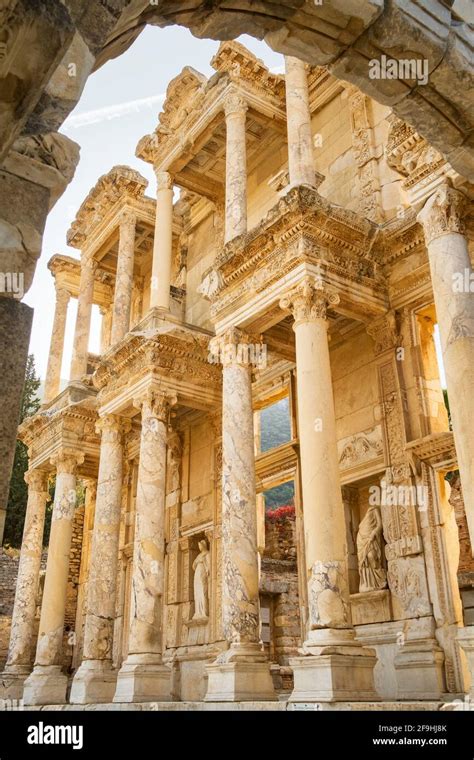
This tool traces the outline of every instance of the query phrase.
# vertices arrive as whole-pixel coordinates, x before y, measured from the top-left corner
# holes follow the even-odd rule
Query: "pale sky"
[[[130,165],[148,179],[147,195],[155,198],[155,179],[151,166],[135,157],[135,148],[140,138],[155,129],[167,84],[187,65],[209,76],[215,73],[209,63],[218,48],[220,42],[196,39],[188,30],[177,27],[162,29],[147,27],[127,52],[106,64],[88,79],[80,101],[60,130],[81,146],[81,156],[74,178],[48,216],[43,241],[42,253],[38,262],[33,285],[23,300],[35,309],[30,347],[30,352],[34,353],[37,372],[43,381],[45,376],[55,302],[53,278],[46,264],[53,254],[62,253],[78,258],[80,252],[66,245],[66,233],[82,201],[101,175],[107,172],[116,164]],[[246,36],[238,39],[272,69],[283,70],[283,57],[258,40]],[[68,378],[77,305],[76,299],[71,299],[69,306],[61,378]],[[89,349],[96,353],[99,349],[100,315],[94,305]]]

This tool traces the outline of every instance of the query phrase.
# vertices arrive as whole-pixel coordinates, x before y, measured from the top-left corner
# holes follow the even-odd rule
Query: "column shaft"
[[[437,191],[428,201],[418,216],[418,221],[423,224],[428,251],[433,292],[439,329],[453,431],[458,461],[466,515],[471,541],[474,547],[474,403],[474,316],[474,279],[463,222],[463,216],[466,200],[460,192],[447,185]]]
[[[289,174],[290,185],[310,184],[314,185],[315,177],[310,108],[309,103],[309,94],[306,67],[305,63],[297,58],[290,56],[285,56],[285,72],[288,148]]]
[[[226,153],[225,240],[226,244],[235,237],[247,231],[247,172],[246,149],[246,114],[248,106],[244,100],[236,94],[232,93],[225,99],[226,141]]]
[[[67,316],[67,309],[70,297],[69,292],[64,288],[56,287],[56,304],[51,338],[44,392],[44,403],[48,403],[57,396],[60,390],[61,365],[63,356],[64,340]]]
[[[170,306],[170,293],[172,258],[172,232],[173,210],[173,187],[172,178],[168,172],[156,172],[157,182],[157,194],[155,228],[153,251],[152,273],[150,295],[150,308],[158,308],[169,310]]]
[[[74,339],[73,352],[70,377],[71,381],[80,381],[87,371],[87,364],[89,337],[90,331],[91,313],[93,300],[94,280],[96,263],[90,255],[83,255],[81,261],[81,273],[76,321]]]
[[[132,211],[126,211],[121,214],[119,232],[119,244],[115,287],[113,307],[113,315],[111,339],[112,345],[120,341],[129,330],[133,280],[134,252],[136,217]]]
[[[119,702],[150,701],[157,699],[170,699],[170,670],[162,665],[163,635],[163,598],[164,580],[167,425],[170,405],[176,400],[162,393],[151,393],[136,402],[141,409],[142,425],[136,503],[136,518],[135,527],[128,655],[119,673],[114,701]]]
[[[63,635],[72,529],[76,500],[76,467],[83,457],[72,452],[60,452],[51,460],[56,466],[57,475],[46,571],[34,670],[25,683],[24,699],[26,704],[44,704],[64,701],[67,687],[67,677],[61,673],[61,663]]]
[[[6,667],[6,673],[26,676],[31,670],[33,662],[33,643],[35,614],[41,559],[45,511],[48,494],[47,487],[47,473],[39,470],[30,470],[25,475],[25,479],[28,484],[28,498],[22,542],[11,628],[8,656]]]

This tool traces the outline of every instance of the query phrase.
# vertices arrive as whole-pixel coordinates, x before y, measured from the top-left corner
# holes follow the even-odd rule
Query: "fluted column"
[[[225,239],[226,243],[235,237],[247,231],[247,170],[246,147],[246,115],[248,106],[244,99],[236,93],[229,93],[225,100],[224,105],[226,128],[226,176],[225,199]]]
[[[78,300],[77,312],[70,377],[71,381],[80,381],[87,371],[87,360],[94,286],[95,271],[97,263],[90,254],[83,254],[81,260],[81,271]]]
[[[350,614],[348,594],[346,532],[339,473],[334,402],[328,340],[328,308],[338,304],[339,296],[318,279],[307,277],[281,300],[281,308],[290,310],[294,317],[296,352],[298,415],[305,549],[308,595],[308,624],[307,639],[304,645],[306,652],[326,658],[310,664],[317,657],[292,660],[295,676],[295,687],[292,697],[295,702],[314,691],[314,696],[321,699],[354,698],[357,690],[360,699],[374,698],[372,674],[375,658],[370,655],[364,658],[365,650],[355,644]],[[341,656],[347,658],[347,674],[344,686],[339,681]],[[366,675],[359,681],[356,663],[363,666],[362,671]]]
[[[112,669],[112,652],[117,584],[119,536],[121,505],[123,453],[123,434],[130,426],[116,415],[106,415],[97,422],[97,428],[101,435],[100,455],[90,567],[87,588],[85,628],[84,632],[83,661],[76,674],[72,685],[70,702],[82,704],[113,701],[117,674]]]
[[[41,560],[46,502],[48,497],[47,482],[47,473],[40,470],[30,470],[24,475],[28,486],[28,497],[19,564],[7,662],[1,678],[9,698],[21,699],[23,689],[23,684],[33,665],[34,626],[37,595]]]
[[[472,546],[474,546],[474,326],[474,275],[471,265],[463,219],[467,201],[463,194],[446,184],[431,196],[418,216],[418,220],[423,226],[428,252],[436,315],[439,327],[451,417],[466,514]]]
[[[57,396],[60,390],[60,381],[62,360],[63,356],[64,340],[67,316],[67,311],[70,295],[66,288],[61,287],[56,284],[56,303],[50,345],[44,392],[44,404],[48,403]]]
[[[148,392],[145,397],[137,399],[135,403],[141,410],[141,420],[142,424],[136,500],[136,518],[135,527],[128,655],[119,672],[114,702],[133,702],[163,700],[170,700],[170,670],[162,664],[163,636],[163,597],[165,542],[166,459],[167,449],[167,426],[170,408],[177,400],[168,394],[159,392]]]
[[[112,345],[120,341],[129,330],[133,281],[134,255],[136,216],[131,210],[124,210],[120,216],[119,229],[119,241],[115,287],[113,306],[113,313],[111,339]]]
[[[253,415],[249,336],[237,329],[231,329],[225,334],[214,339],[212,343],[213,354],[219,355],[223,367],[222,478],[222,606],[223,631],[230,648],[215,664],[208,666],[209,680],[206,701],[232,701],[274,699],[274,694],[269,668],[260,638],[259,595],[259,575]]]
[[[285,77],[288,147],[289,175],[290,185],[310,184],[314,185],[315,175],[311,123],[311,116],[309,102],[309,95],[306,64],[297,58],[290,56],[285,56]]]
[[[168,172],[156,171],[157,187],[157,193],[155,227],[153,251],[152,271],[150,295],[150,308],[170,309],[170,294],[172,259],[172,233],[173,211],[173,179]]]
[[[67,682],[67,676],[61,672],[62,647],[69,563],[72,534],[72,526],[76,502],[76,468],[85,456],[72,451],[64,450],[53,457],[51,462],[56,468],[56,484],[44,588],[34,670],[25,682],[24,695],[25,704],[36,705],[61,703],[65,701]]]

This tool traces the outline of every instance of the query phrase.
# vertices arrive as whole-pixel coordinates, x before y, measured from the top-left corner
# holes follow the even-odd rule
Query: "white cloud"
[[[86,126],[99,123],[128,115],[133,113],[137,113],[147,107],[149,108],[162,104],[166,95],[164,93],[144,98],[130,101],[80,113],[67,118],[63,125],[63,131],[66,132]]]

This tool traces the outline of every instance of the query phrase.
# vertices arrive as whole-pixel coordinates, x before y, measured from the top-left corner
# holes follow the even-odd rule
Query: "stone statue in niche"
[[[359,593],[384,589],[387,585],[387,578],[386,571],[383,565],[383,553],[382,522],[380,512],[376,505],[370,505],[359,527],[357,538],[357,551],[360,581],[359,586]]]
[[[194,599],[195,609],[192,620],[207,620],[209,613],[209,586],[210,564],[210,555],[206,540],[200,540],[198,546],[200,551],[193,563],[194,577]]]

